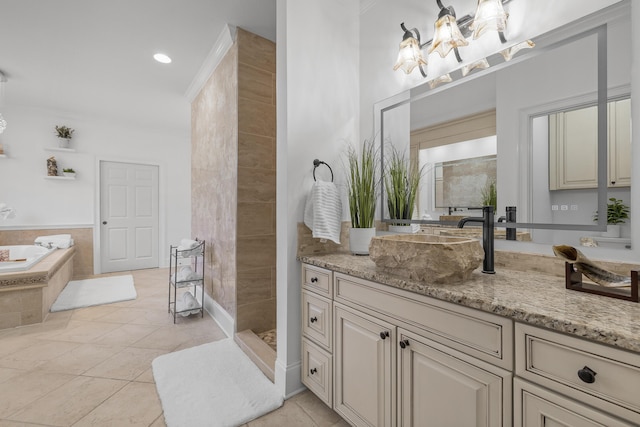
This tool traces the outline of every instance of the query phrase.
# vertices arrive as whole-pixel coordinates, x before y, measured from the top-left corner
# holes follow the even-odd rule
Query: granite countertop
[[[522,322],[566,333],[635,352],[640,353],[640,304],[622,300],[565,289],[564,278],[538,273],[497,269],[494,275],[484,274],[477,268],[470,279],[459,283],[449,284],[435,284],[412,281],[377,270],[375,264],[369,257],[340,253],[334,254],[301,256],[297,258],[302,262],[446,301],[506,317]]]

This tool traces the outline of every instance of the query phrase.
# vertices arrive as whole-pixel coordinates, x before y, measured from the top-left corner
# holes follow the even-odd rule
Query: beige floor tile
[[[74,427],[80,427],[89,426],[93,427],[108,426],[116,426],[120,427],[135,426],[142,426],[147,427],[157,420],[161,414],[162,410],[160,402],[156,392],[155,385],[142,383],[132,382],[116,393],[75,424]]]
[[[111,305],[106,305],[102,306],[90,307],[72,310],[72,314],[71,319],[76,320],[96,320],[118,309],[118,307],[114,307]]]
[[[120,307],[118,310],[103,317],[99,320],[106,322],[133,324],[156,325],[160,326],[172,324],[174,319],[169,314],[166,307],[155,309],[141,309],[130,307]]]
[[[51,338],[58,341],[65,341],[81,343],[90,343],[111,331],[118,328],[121,325],[99,321],[84,321],[70,320],[66,329],[58,333],[53,334]]]
[[[248,423],[248,427],[280,427],[284,426],[291,427],[315,427],[316,425],[313,419],[299,406],[296,403],[285,401],[285,404],[280,408],[266,415]]]
[[[0,368],[0,384],[13,378],[26,372],[25,370],[8,368]]]
[[[151,427],[166,427],[166,425],[163,414],[162,416],[161,414],[150,426]],[[1,424],[0,427],[2,427]]]
[[[133,344],[132,347],[140,348],[159,349],[163,349],[168,351],[172,351],[179,346],[190,339],[189,335],[181,334],[179,330],[172,325],[161,327]]]
[[[112,356],[103,362],[90,369],[83,374],[89,376],[126,380],[132,381],[149,369],[154,358],[166,353],[164,350],[131,348],[127,348],[122,351]]]
[[[35,424],[19,422],[7,420],[0,420],[0,427],[42,427],[42,424]]]
[[[71,351],[80,345],[75,343],[40,340],[35,340],[34,344],[0,358],[0,367],[20,369],[33,369],[52,359],[54,359]]]
[[[9,418],[16,421],[29,422],[57,426],[69,426],[83,417],[127,384],[126,381],[98,378],[85,377],[79,376],[44,396],[36,400]]]
[[[124,347],[92,344],[82,344],[67,353],[45,362],[39,365],[37,369],[49,372],[55,372],[79,375],[92,368],[124,349]]]
[[[314,421],[319,427],[329,427],[340,421],[342,418],[311,392],[307,390],[293,397],[290,401],[299,405]]]
[[[120,345],[124,346],[128,346],[140,340],[158,329],[160,326],[150,325],[124,324],[119,327],[111,331],[95,340],[96,344]]]
[[[33,371],[14,377],[9,380],[4,382],[0,388],[0,419],[7,419],[8,417],[49,392],[61,386],[74,378],[74,376],[64,374],[40,372]]]
[[[9,336],[1,338],[2,344],[0,347],[0,358],[10,354],[21,350],[35,344],[34,340],[30,337],[16,336]]]
[[[135,378],[135,380],[133,381],[139,382],[150,383],[154,383],[155,385],[155,379],[154,381],[153,373],[151,368],[149,368],[139,376]]]

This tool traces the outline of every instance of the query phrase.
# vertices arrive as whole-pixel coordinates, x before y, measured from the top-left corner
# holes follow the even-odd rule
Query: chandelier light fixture
[[[423,76],[427,78],[428,55],[436,51],[444,59],[453,51],[458,63],[464,62],[458,48],[471,45],[469,44],[488,33],[496,32],[502,44],[507,43],[505,33],[509,17],[502,6],[512,0],[478,0],[475,15],[468,14],[458,19],[453,6],[444,6],[441,0],[435,0],[440,10],[437,19],[434,24],[433,38],[423,43],[420,38],[420,32],[415,28],[408,30],[403,22],[400,26],[404,33],[399,49],[398,57],[393,69],[403,71],[408,75],[417,67]],[[509,61],[521,49],[534,47],[532,40],[528,40],[502,50],[501,53],[505,61]],[[489,68],[490,65],[486,57],[462,66],[462,76],[468,75],[472,70]],[[448,74],[431,80],[432,86],[452,81],[452,77]],[[427,47],[426,56],[422,53]]]

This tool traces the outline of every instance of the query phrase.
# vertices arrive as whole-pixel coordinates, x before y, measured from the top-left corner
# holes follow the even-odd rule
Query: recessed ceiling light
[[[167,64],[172,62],[172,59],[168,56],[165,54],[159,53],[157,53],[153,56],[155,60],[161,63]]]

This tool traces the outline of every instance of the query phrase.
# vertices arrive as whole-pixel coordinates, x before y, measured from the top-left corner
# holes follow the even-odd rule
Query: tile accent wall
[[[0,231],[0,245],[32,245],[38,236],[42,236],[62,234],[70,234],[73,238],[76,249],[73,264],[73,279],[77,279],[90,276],[94,274],[93,265],[93,228],[71,228],[69,229],[53,229],[21,230],[4,230]]]
[[[192,104],[192,234],[207,241],[206,292],[236,320],[236,330],[251,329],[257,333],[275,328],[276,316],[275,292],[276,284],[276,234],[275,230],[276,164],[275,43],[238,28],[235,43],[221,62]]]

